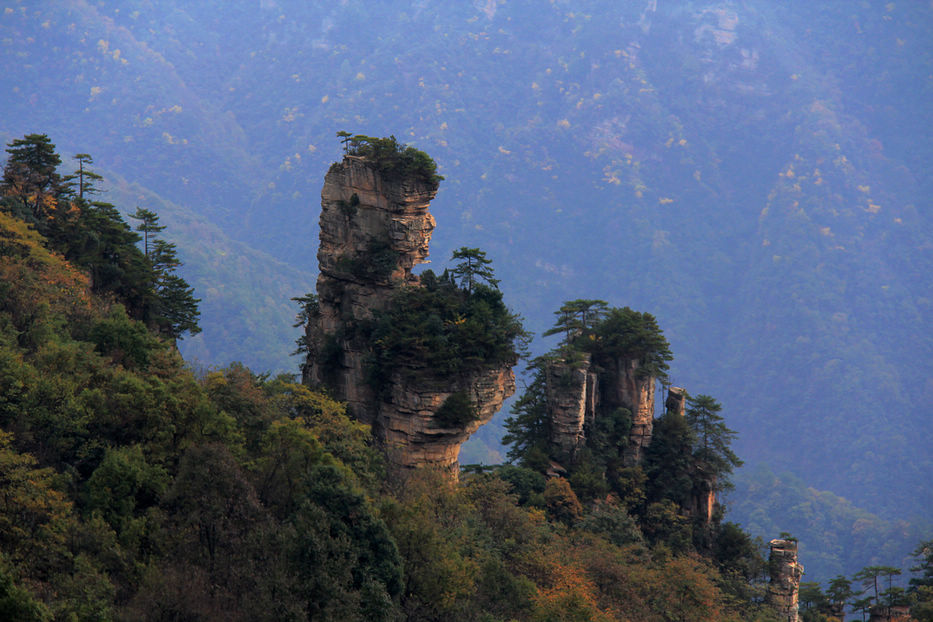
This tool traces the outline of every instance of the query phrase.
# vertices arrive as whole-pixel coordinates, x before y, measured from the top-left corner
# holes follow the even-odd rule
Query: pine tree
[[[3,171],[3,177],[0,191],[19,200],[33,219],[40,220],[46,216],[55,203],[61,191],[62,180],[57,171],[57,167],[61,164],[61,160],[55,150],[55,146],[46,134],[29,134],[20,139],[16,139],[11,142],[6,150],[9,156]]]
[[[478,248],[462,247],[453,252],[451,259],[460,262],[453,268],[452,273],[455,278],[459,280],[461,287],[472,293],[479,279],[483,280],[496,290],[499,282],[495,277],[491,265],[492,261],[486,258],[486,254]]]
[[[696,468],[708,477],[710,481],[715,482],[715,489],[720,490],[731,487],[728,477],[734,467],[744,464],[730,448],[731,442],[737,434],[725,425],[723,417],[718,414],[723,407],[714,399],[706,394],[688,398],[688,408],[685,414],[687,423],[695,433],[696,445],[694,452]]]
[[[155,213],[149,210],[141,208],[137,206],[136,212],[129,217],[140,221],[135,230],[143,233],[144,247],[144,253],[149,259],[149,244],[150,236],[154,236],[166,228],[165,226],[159,224],[159,216]]]
[[[198,304],[201,300],[194,297],[193,290],[185,279],[176,274],[176,269],[184,264],[177,257],[176,245],[155,237],[152,244],[152,251],[148,258],[153,271],[156,302],[154,311],[155,321],[162,332],[167,334],[173,339],[179,339],[184,332],[194,335],[201,332],[198,322],[200,315]],[[153,222],[159,221],[157,215]]]
[[[157,290],[159,323],[161,328],[174,339],[179,339],[183,333],[187,332],[193,336],[202,331],[198,324],[200,313],[198,306],[200,299],[194,297],[194,290],[183,278],[173,273],[169,273],[160,278]]]
[[[66,175],[62,180],[72,192],[76,181],[77,189],[77,198],[82,201],[85,199],[85,195],[97,194],[101,191],[93,184],[102,180],[102,176],[94,172],[87,167],[93,163],[93,159],[89,154],[83,153],[79,153],[72,157],[78,162],[78,170],[70,175]]]
[[[604,318],[608,310],[608,303],[602,300],[578,299],[566,302],[554,313],[558,318],[554,327],[545,332],[544,337],[564,332],[565,336],[562,345],[571,345],[576,338],[590,333],[594,325]]]
[[[505,420],[506,433],[501,441],[505,445],[511,445],[508,454],[508,459],[542,472],[547,465],[547,450],[550,437],[550,432],[544,373],[543,369],[544,361],[538,358],[529,365],[528,370],[532,375],[532,380],[522,395],[511,407],[511,416]]]
[[[345,131],[338,131],[336,134],[338,138],[340,138],[345,150],[345,154],[349,155],[350,148],[350,144],[353,139],[353,134],[349,132]]]

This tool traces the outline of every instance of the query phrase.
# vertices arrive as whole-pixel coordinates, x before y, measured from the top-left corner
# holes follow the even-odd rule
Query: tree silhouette
[[[56,170],[62,161],[55,150],[55,146],[46,134],[29,134],[20,139],[16,139],[11,142],[6,150],[9,156],[3,172],[3,178],[0,187],[4,194],[11,195],[18,198],[36,220],[45,216],[52,201],[60,193],[62,180]]]
[[[464,289],[472,293],[479,279],[483,280],[493,288],[498,289],[498,280],[494,278],[494,273],[491,267],[491,260],[487,259],[485,253],[478,248],[463,247],[453,252],[451,259],[461,261],[452,270],[453,275]]]
[[[586,299],[576,299],[565,303],[554,313],[558,318],[554,327],[542,334],[548,336],[560,333],[565,333],[564,345],[571,345],[576,338],[589,333],[595,324],[605,317],[608,309],[608,303],[602,300]]]
[[[350,143],[353,138],[353,134],[349,132],[345,131],[338,131],[336,134],[338,138],[341,138],[341,142],[344,146],[345,154],[349,154],[350,147]]]
[[[84,153],[80,153],[73,156],[78,163],[78,170],[70,175],[66,175],[63,180],[69,187],[73,186],[72,182],[77,181],[77,198],[83,201],[86,194],[97,194],[101,191],[94,186],[94,182],[100,181],[104,177],[85,167],[94,163],[91,155]]]
[[[715,482],[716,489],[729,488],[727,477],[734,467],[744,464],[730,448],[731,442],[737,434],[725,425],[723,417],[719,413],[722,407],[715,399],[705,394],[688,398],[688,408],[685,415],[688,424],[693,430],[696,436],[696,448],[694,458],[697,469]]]
[[[165,226],[159,224],[159,216],[155,213],[151,211],[137,206],[136,212],[129,217],[140,221],[135,230],[143,233],[144,245],[144,253],[149,259],[149,241],[150,237],[165,229]]]

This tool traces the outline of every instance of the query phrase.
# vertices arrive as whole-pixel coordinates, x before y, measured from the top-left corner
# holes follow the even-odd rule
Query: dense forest
[[[568,477],[546,477],[535,407],[542,399],[533,382],[510,419],[514,464],[464,470],[457,484],[441,472],[419,470],[401,483],[388,477],[368,427],[349,418],[343,405],[288,376],[264,374],[235,363],[222,368],[193,369],[182,360],[176,343],[199,330],[198,298],[177,271],[180,264],[156,213],[137,207],[132,227],[96,190],[100,179],[88,154],[76,155],[77,172],[60,174],[61,159],[47,135],[29,134],[8,144],[0,201],[0,619],[28,620],[775,620],[762,601],[767,568],[760,543],[719,515],[702,522],[688,510],[691,486],[714,471],[720,488],[738,461],[716,399],[699,395],[688,400],[687,418],[662,417],[640,474],[620,466],[618,452],[627,415],[618,412]],[[551,360],[636,352],[644,364],[638,374],[664,375],[673,354],[651,314],[609,307],[598,301],[574,301],[560,308],[554,332],[565,336]],[[912,603],[918,620],[933,620],[933,548],[926,542],[916,551],[919,573],[906,588],[891,587],[898,568],[869,567],[850,581],[838,576],[823,593],[819,585],[807,585],[804,620],[827,620],[834,604],[851,601],[865,612],[872,603]],[[452,290],[485,291],[472,275],[492,275],[482,263],[463,278],[444,277],[433,295],[461,296]]]

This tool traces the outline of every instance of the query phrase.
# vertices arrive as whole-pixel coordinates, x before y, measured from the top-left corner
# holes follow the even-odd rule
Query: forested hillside
[[[431,152],[446,180],[433,207],[443,224],[433,242],[437,262],[462,245],[486,248],[527,327],[539,334],[551,326],[551,312],[568,299],[592,297],[654,313],[678,357],[673,381],[715,394],[738,433],[735,449],[749,468],[764,466],[785,478],[770,489],[740,484],[737,493],[762,496],[733,501],[743,524],[762,524],[753,513],[765,507],[784,524],[803,516],[769,500],[797,477],[817,493],[835,495],[884,522],[882,532],[894,534],[900,519],[929,536],[933,328],[930,324],[933,258],[929,197],[933,194],[933,80],[933,8],[922,2],[825,3],[612,1],[370,2],[100,2],[11,0],[0,12],[0,136],[7,142],[32,132],[48,132],[65,157],[88,151],[113,188],[108,199],[129,214],[139,205],[160,214],[184,264],[179,270],[201,297],[203,333],[181,341],[182,350],[208,365],[240,360],[257,369],[294,370],[291,297],[313,290],[320,181],[340,151],[336,131],[391,135]],[[541,354],[555,342],[540,339],[531,347]],[[905,536],[897,549],[905,556],[914,541]],[[821,558],[842,558],[827,542]],[[826,541],[842,541],[848,522]]]
[[[344,406],[284,375],[269,377],[238,364],[194,374],[175,350],[177,340],[198,331],[198,300],[174,270],[178,265],[157,213],[137,209],[132,229],[111,204],[89,200],[99,176],[84,157],[76,176],[59,175],[56,148],[45,135],[31,134],[10,143],[0,191],[0,565],[0,619],[22,622],[52,620],[551,620],[571,618],[579,620],[774,620],[760,600],[765,563],[753,539],[731,523],[691,524],[672,504],[643,518],[629,512],[629,500],[589,490],[582,503],[568,482],[516,466],[465,475],[460,485],[448,473],[424,468],[401,480],[386,477],[382,450],[374,447],[369,427],[348,418]],[[482,326],[479,301],[465,316],[466,326]],[[467,292],[480,288],[467,275]]]
[[[558,349],[532,362],[536,379],[514,407],[507,438],[515,464],[467,469],[458,483],[456,473],[425,467],[402,474],[387,469],[386,450],[368,426],[347,416],[346,406],[286,375],[257,374],[240,364],[195,373],[181,360],[176,343],[200,331],[198,298],[176,270],[181,265],[157,213],[137,208],[131,228],[113,205],[99,200],[93,157],[79,153],[77,171],[61,175],[55,145],[43,134],[29,134],[8,144],[0,196],[0,619],[16,620],[623,620],[778,620],[764,577],[776,569],[762,557],[763,544],[724,518],[716,497],[730,487],[730,474],[742,461],[730,448],[736,434],[726,426],[715,398],[671,390],[666,413],[641,435],[637,413],[612,402],[600,402],[584,443],[565,456],[553,433],[555,386],[569,388],[566,373],[592,361],[597,371],[628,369],[652,391],[655,380],[667,380],[673,353],[653,316],[595,300],[576,300],[561,306],[552,333],[565,335]],[[426,348],[435,381],[456,374],[454,368],[496,360],[489,351],[471,359],[469,349],[487,343],[513,362],[521,323],[502,304],[490,263],[479,249],[463,248],[453,257],[469,260],[439,277],[425,271],[421,284],[392,299],[398,313],[462,302],[450,323],[465,329],[449,346],[462,352],[459,360],[434,347]],[[824,594],[817,582],[804,586],[806,620],[825,620],[841,607],[908,606],[924,620],[931,609],[929,541],[915,551],[922,574],[909,587],[877,591],[878,579],[902,574],[898,567],[869,566],[852,578],[875,586],[874,596],[850,589],[853,582],[837,576]],[[384,323],[377,313],[368,339],[385,355],[369,363],[379,377],[412,365],[422,339],[438,339],[430,322],[398,317]],[[313,296],[303,297],[305,321],[315,313]],[[433,415],[450,427],[448,403]]]

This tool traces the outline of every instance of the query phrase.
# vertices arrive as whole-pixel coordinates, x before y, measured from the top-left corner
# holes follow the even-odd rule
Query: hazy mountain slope
[[[163,199],[151,191],[114,175],[106,175],[110,181],[104,199],[122,206],[144,205],[160,214],[160,222],[166,226],[163,237],[178,245],[184,266],[180,270],[190,282],[201,299],[201,333],[183,338],[180,349],[188,362],[206,366],[238,361],[264,372],[280,372],[297,373],[298,359],[286,356],[294,349],[299,330],[293,326],[299,306],[291,298],[306,294],[315,282],[316,274],[289,265],[230,237],[220,229],[193,211]]]
[[[335,130],[399,136],[432,154],[446,177],[433,209],[439,224],[432,249],[438,264],[458,245],[482,246],[495,261],[507,299],[540,334],[563,299],[594,296],[655,313],[675,350],[674,381],[722,400],[730,424],[741,432],[737,449],[750,463],[767,463],[887,516],[921,516],[933,506],[931,487],[931,283],[932,43],[933,8],[923,3],[692,2],[518,1],[460,3],[340,2],[183,3],[165,2],[19,2],[0,17],[3,71],[0,76],[1,132],[47,131],[65,152],[91,150],[100,163],[219,226],[224,233],[313,274],[319,187],[327,165],[339,156]],[[209,307],[220,282],[194,280]],[[206,260],[182,247],[191,270]],[[235,344],[207,347],[216,352],[235,351]]]

